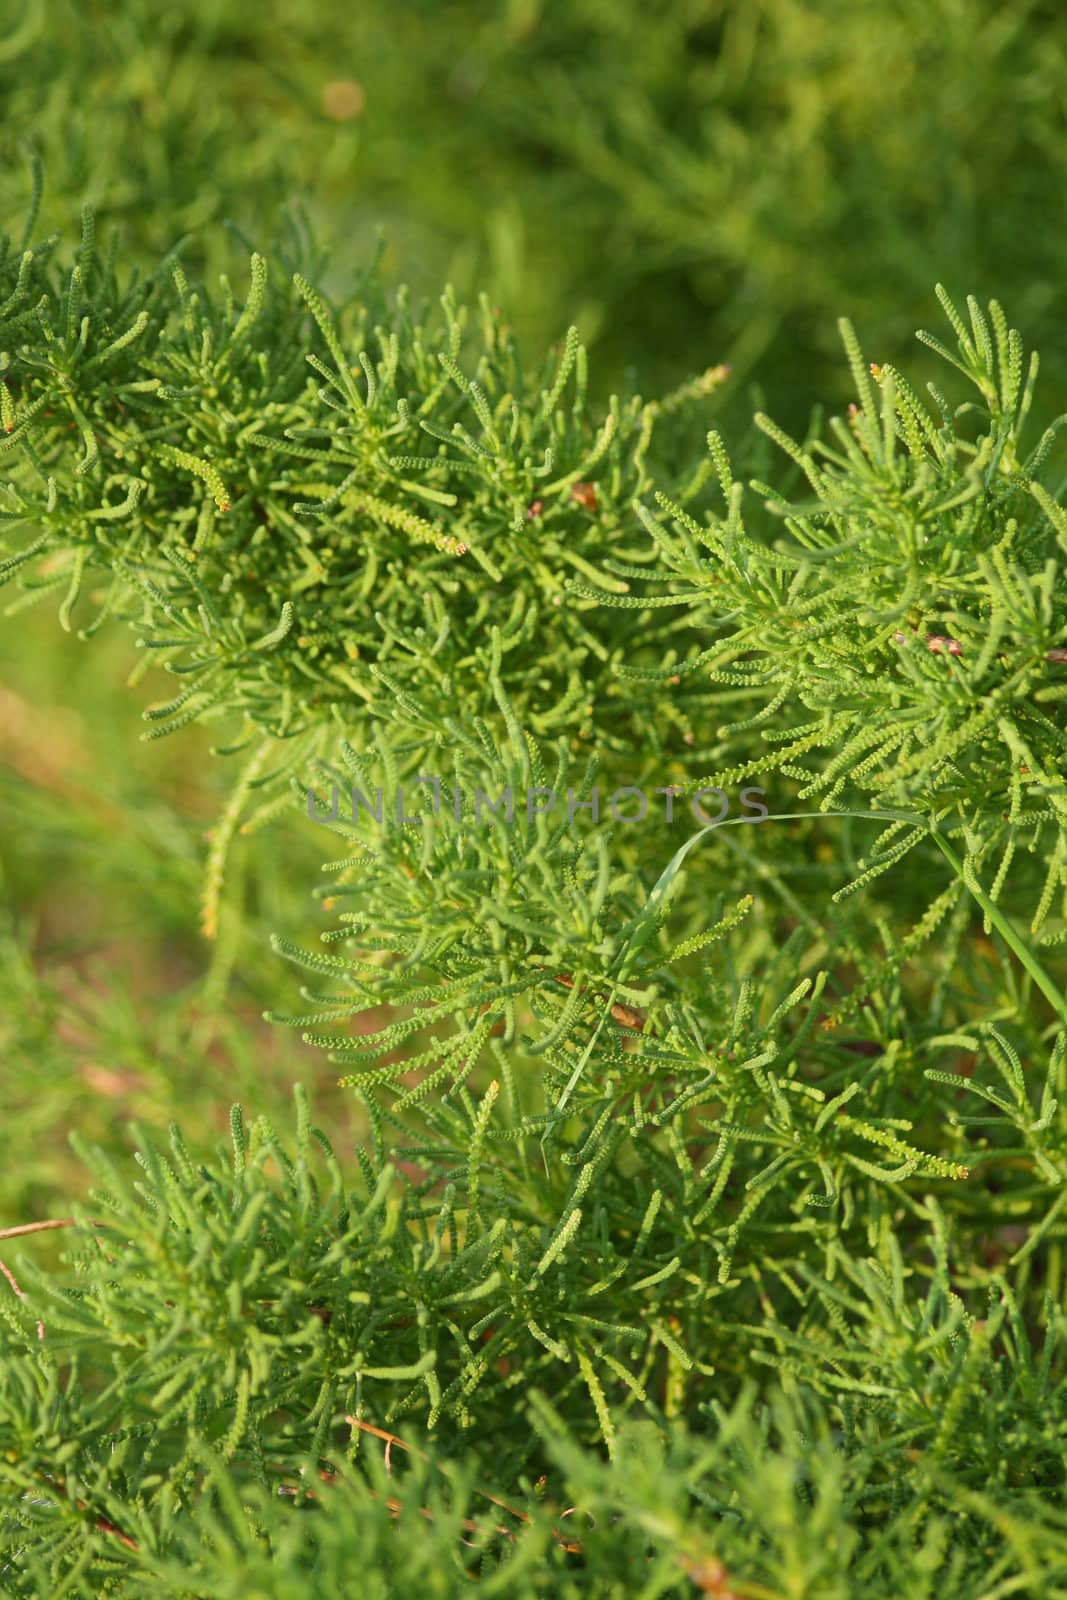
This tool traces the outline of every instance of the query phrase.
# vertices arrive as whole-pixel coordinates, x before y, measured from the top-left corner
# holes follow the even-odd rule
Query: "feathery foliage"
[[[976,402],[923,401],[895,367],[868,371],[846,326],[854,411],[796,443],[769,421],[732,453],[708,424],[721,374],[713,370],[660,401],[593,398],[577,333],[530,373],[493,307],[421,309],[365,272],[343,304],[326,300],[322,260],[299,227],[249,264],[247,291],[194,280],[174,255],[143,274],[100,247],[88,207],[75,260],[17,233],[0,256],[4,568],[15,611],[42,600],[87,642],[121,621],[178,691],[145,711],[150,740],[205,724],[234,776],[204,864],[203,928],[218,935],[231,845],[244,829],[337,836],[320,949],[283,927],[275,948],[311,975],[295,998],[279,963],[275,1017],[326,1048],[363,1105],[367,1134],[344,1162],[298,1092],[294,1138],[235,1109],[228,1150],[141,1139],[139,1170],[86,1150],[97,1181],[58,1268],[13,1260],[2,1316],[0,1564],[11,1593],[232,1594],[458,1592],[674,1595],[1006,1594],[1066,1587],[1063,1203],[1067,1164],[1061,683],[1066,517],[1053,471],[1055,428],[1028,435],[1035,371],[998,306],[944,307]],[[693,807],[716,784],[731,812],[694,833]]]

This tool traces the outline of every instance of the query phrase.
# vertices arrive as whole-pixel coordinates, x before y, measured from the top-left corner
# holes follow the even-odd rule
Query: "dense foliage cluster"
[[[2,1316],[0,1560],[9,1593],[243,1595],[362,1592],[452,1594],[476,1577],[485,1593],[786,1595],[1055,1593],[1067,1580],[1062,1210],[1067,1161],[1062,768],[1067,520],[1052,474],[1056,429],[1030,429],[1036,372],[996,303],[963,319],[946,296],[953,361],[978,398],[924,401],[895,367],[868,368],[846,324],[854,404],[797,444],[766,418],[731,448],[708,424],[724,374],[714,367],[661,400],[590,398],[585,349],[574,331],[532,372],[493,307],[418,307],[367,270],[342,302],[327,303],[322,262],[299,230],[249,265],[247,289],[194,280],[173,254],[147,273],[127,269],[86,210],[74,259],[27,227],[0,254],[4,567],[17,610],[48,598],[85,640],[124,620],[167,697],[145,710],[151,740],[204,722],[235,776],[209,852],[201,910],[214,935],[231,844],[243,828],[335,835],[320,949],[279,928],[275,947],[309,975],[298,996],[279,963],[275,1020],[325,1048],[364,1105],[368,1135],[343,1158],[298,1093],[295,1140],[235,1109],[228,1152],[143,1140],[139,1175],[87,1152],[98,1177],[60,1269],[13,1261]],[[731,813],[700,827],[690,805],[715,785]]]

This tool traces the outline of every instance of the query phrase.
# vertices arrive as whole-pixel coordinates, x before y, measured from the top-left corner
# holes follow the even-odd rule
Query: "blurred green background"
[[[836,406],[850,398],[834,322],[851,315],[872,359],[900,362],[919,380],[935,369],[913,330],[939,321],[931,286],[1001,298],[1012,321],[1047,355],[1039,411],[1067,409],[1067,364],[1059,358],[1067,251],[1067,10],[1044,0],[485,0],[196,0],[164,7],[146,0],[0,0],[0,227],[18,233],[28,197],[28,151],[42,155],[46,185],[40,228],[76,238],[82,200],[95,204],[99,237],[117,224],[126,260],[153,260],[187,234],[186,258],[197,271],[239,270],[249,244],[268,246],[285,204],[298,203],[332,260],[326,284],[342,294],[383,233],[386,273],[432,295],[449,279],[462,297],[487,288],[533,357],[577,321],[602,395],[626,382],[651,395],[716,362],[733,365],[724,425],[739,427],[757,400],[788,425],[802,428],[814,401]],[[195,731],[158,745],[137,743],[144,690],[126,684],[135,652],[120,630],[87,646],[58,629],[48,603],[8,616],[0,639],[0,1044],[10,1159],[0,1169],[0,1226],[61,1210],[74,1171],[66,1132],[123,1144],[130,1117],[158,1127],[179,1109],[189,1136],[222,1126],[233,1097],[280,1116],[293,1077],[317,1073],[291,1035],[256,1020],[280,983],[266,932],[311,930],[315,842],[294,826],[237,844],[219,941],[212,949],[196,931],[206,832],[222,804],[228,777]],[[326,1078],[316,1091],[342,1141],[352,1109]]]
[[[720,360],[764,384],[781,412],[843,394],[834,319],[848,313],[887,360],[907,349],[916,325],[933,317],[932,282],[941,277],[953,293],[997,294],[1032,340],[1055,334],[1062,316],[1067,128],[1067,12],[1052,0],[448,0],[192,0],[164,8],[147,0],[6,0],[10,24],[0,41],[1,197],[8,216],[26,192],[16,148],[28,136],[47,161],[46,226],[71,230],[83,197],[122,227],[126,248],[156,254],[190,231],[200,235],[192,254],[213,269],[234,261],[224,218],[261,241],[279,202],[298,197],[333,256],[339,287],[383,227],[392,271],[433,294],[448,276],[462,293],[487,288],[533,349],[577,319],[603,385],[620,383],[630,367],[644,393]]]

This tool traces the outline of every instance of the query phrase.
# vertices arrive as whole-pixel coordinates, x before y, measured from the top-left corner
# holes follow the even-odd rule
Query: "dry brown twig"
[[[0,1240],[18,1237],[40,1232],[63,1228],[75,1225],[78,1219],[73,1218],[61,1218],[45,1220],[18,1225],[10,1228],[0,1230]],[[103,1226],[95,1222],[93,1226]]]

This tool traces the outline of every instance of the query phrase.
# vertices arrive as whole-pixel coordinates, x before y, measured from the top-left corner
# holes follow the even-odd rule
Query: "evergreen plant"
[[[201,930],[216,938],[237,838],[312,836],[328,851],[319,944],[277,928],[274,1028],[294,1027],[360,1100],[365,1133],[346,1151],[300,1088],[287,1132],[254,1105],[234,1108],[225,1149],[141,1130],[136,1164],[80,1146],[93,1186],[64,1216],[13,1223],[0,1308],[0,1569],[12,1595],[221,1596],[485,1594],[964,1597],[1067,1593],[1067,1347],[1062,1306],[1067,1171],[1064,790],[1067,524],[1052,424],[1033,424],[1038,369],[998,304],[941,302],[948,332],[921,336],[947,363],[927,400],[893,364],[869,365],[842,324],[853,404],[795,440],[765,416],[731,443],[707,425],[726,373],[714,366],[657,401],[624,392],[598,402],[575,329],[534,369],[487,298],[472,310],[391,293],[373,263],[331,300],[323,260],[301,224],[216,283],[195,278],[174,251],[148,272],[128,265],[86,207],[76,250],[37,237],[35,209],[0,250],[0,446],[8,615],[40,602],[86,642],[125,623],[150,694],[143,737],[183,739],[203,723],[231,779],[202,874]],[[48,1228],[64,1233],[62,1262],[47,1267],[33,1254]]]

